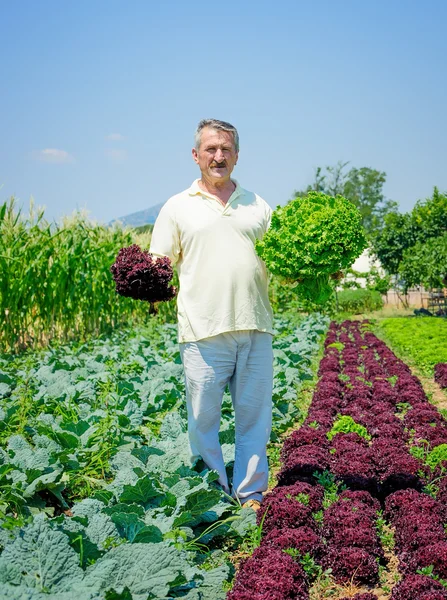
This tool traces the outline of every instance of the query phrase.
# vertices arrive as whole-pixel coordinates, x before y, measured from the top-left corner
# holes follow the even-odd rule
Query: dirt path
[[[433,378],[425,375],[414,365],[407,361],[407,363],[413,374],[419,378],[429,399],[442,413],[444,417],[447,417],[447,390],[443,389],[437,384]]]

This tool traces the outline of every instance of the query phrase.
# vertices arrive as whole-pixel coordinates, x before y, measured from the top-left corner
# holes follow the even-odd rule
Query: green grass
[[[387,318],[380,321],[377,326],[377,332],[380,336],[385,338],[398,353],[412,361],[425,374],[432,375],[435,364],[442,362],[447,362],[447,320],[434,317],[404,317],[400,318]]]

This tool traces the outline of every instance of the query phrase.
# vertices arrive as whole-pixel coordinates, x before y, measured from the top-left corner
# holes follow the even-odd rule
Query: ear
[[[196,148],[192,148],[192,154],[193,160],[197,163],[195,164],[199,164],[199,160],[198,155]]]

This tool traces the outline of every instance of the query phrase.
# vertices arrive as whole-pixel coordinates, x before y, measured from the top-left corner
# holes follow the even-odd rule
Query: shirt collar
[[[199,187],[199,179],[196,179],[190,187],[188,191],[189,195],[193,196],[198,194],[203,195],[210,197],[214,197],[213,195],[206,192]],[[235,189],[232,194],[231,198],[234,199],[243,193],[243,190],[237,180],[232,178],[231,181],[236,185]]]

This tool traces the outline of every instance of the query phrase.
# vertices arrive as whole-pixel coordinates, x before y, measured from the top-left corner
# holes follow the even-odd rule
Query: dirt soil
[[[409,363],[407,363],[412,371],[413,374],[419,378],[429,399],[439,410],[443,411],[447,411],[447,389],[441,388],[435,380],[431,377],[424,375],[414,366]]]

